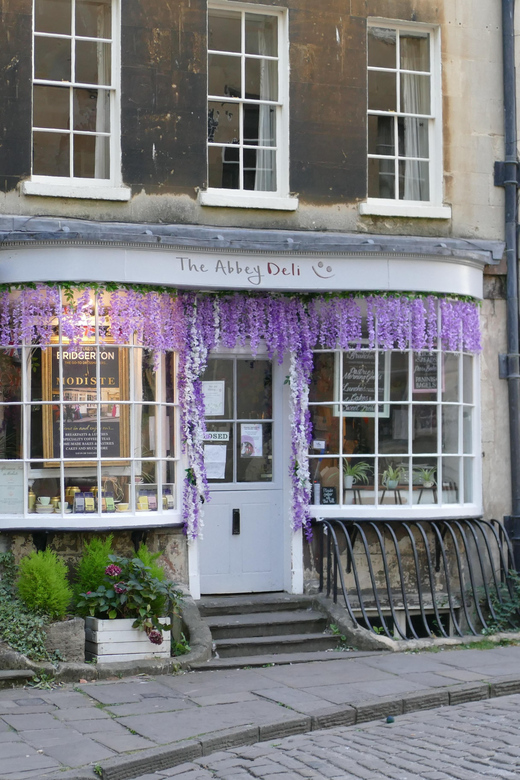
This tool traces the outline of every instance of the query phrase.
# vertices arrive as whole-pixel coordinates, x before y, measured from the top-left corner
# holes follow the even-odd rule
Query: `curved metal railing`
[[[351,618],[356,624],[393,638],[413,638],[473,634],[491,631],[505,619],[497,614],[497,608],[514,597],[514,584],[509,574],[513,559],[511,543],[502,525],[496,520],[487,521],[477,518],[427,520],[395,519],[321,519],[314,524],[318,533],[320,553],[318,563],[320,590],[337,601],[340,594]]]

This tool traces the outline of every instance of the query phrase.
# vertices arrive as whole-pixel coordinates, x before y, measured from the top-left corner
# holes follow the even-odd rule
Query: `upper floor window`
[[[52,182],[60,184],[109,186],[118,184],[120,166],[117,47],[118,25],[115,0],[34,0],[33,93],[33,149],[32,182]],[[33,190],[24,188],[30,195]]]
[[[234,2],[232,8],[224,4],[210,8],[208,23],[208,190],[226,191],[232,195],[262,195],[265,207],[266,196],[271,201],[274,194],[285,198],[288,194],[287,69],[287,38],[284,14],[278,11],[259,11],[257,6],[237,7]]]
[[[391,202],[401,207],[411,204],[438,205],[442,204],[442,170],[438,41],[433,31],[416,25],[399,27],[378,22],[368,27],[368,203],[387,205]]]

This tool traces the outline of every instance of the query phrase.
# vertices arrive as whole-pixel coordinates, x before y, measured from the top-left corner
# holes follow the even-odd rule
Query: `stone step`
[[[265,654],[254,656],[240,656],[225,658],[213,658],[206,662],[198,664],[191,664],[190,669],[194,671],[211,671],[244,668],[256,668],[314,662],[324,662],[375,656],[380,656],[382,652],[390,655],[390,651],[358,651],[342,650],[338,649],[309,652],[296,652],[277,654]]]
[[[35,677],[35,672],[30,670],[0,670],[0,689],[11,688],[17,685],[24,685],[30,680]]]
[[[282,591],[277,593],[243,594],[228,596],[203,596],[197,603],[201,616],[206,617],[217,615],[225,615],[296,610],[306,610],[312,607],[312,597],[288,594]]]
[[[220,615],[206,618],[206,622],[210,628],[214,640],[243,637],[265,637],[279,635],[318,633],[323,632],[327,626],[327,618],[322,612],[310,610],[301,610],[266,612],[248,614]]]
[[[219,658],[225,658],[243,656],[253,656],[267,654],[281,654],[299,652],[311,652],[332,649],[338,646],[339,642],[338,638],[332,635],[320,633],[308,634],[280,635],[262,637],[251,637],[224,639],[215,641],[215,651]]]

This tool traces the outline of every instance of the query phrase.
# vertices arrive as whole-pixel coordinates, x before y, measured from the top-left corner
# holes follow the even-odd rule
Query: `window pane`
[[[262,146],[276,146],[276,108],[266,105],[256,105],[244,104],[244,143]]]
[[[110,93],[106,90],[82,89],[74,89],[73,93],[74,121],[74,130],[106,132],[110,132]]]
[[[225,103],[209,102],[208,107],[208,141],[219,143],[238,143],[240,139],[240,105],[235,103]]]
[[[166,511],[174,509],[176,505],[176,479],[175,474],[176,464],[171,461],[162,461],[162,503],[163,511]]]
[[[336,406],[311,406],[310,411],[312,431],[312,438],[310,452],[314,455],[317,450],[323,453],[328,453],[339,454],[339,419]]]
[[[457,453],[459,450],[459,427],[458,423],[459,415],[459,407],[451,405],[442,407],[442,453]]]
[[[407,460],[400,460],[392,458],[381,458],[379,462],[379,482],[381,489],[381,493],[379,499],[380,504],[409,504],[409,472]]]
[[[443,365],[443,370],[444,388],[442,396],[442,400],[445,401],[458,402],[459,398],[459,356],[452,353],[447,353],[442,355]]]
[[[23,457],[22,448],[22,409],[21,405],[7,404],[0,404],[0,459],[18,459]]]
[[[442,458],[442,465],[443,474],[442,481],[442,501],[446,504],[450,504],[459,503],[460,499],[459,490],[460,477],[459,479],[460,459],[452,457],[453,458]]]
[[[463,408],[463,450],[464,454],[473,454],[473,409]]]
[[[237,482],[272,482],[272,423],[237,423]]]
[[[334,375],[335,353],[329,352],[323,353],[315,353],[313,358],[314,366],[311,378],[309,397],[310,402],[322,402],[334,400]]]
[[[399,199],[426,201],[430,199],[429,188],[429,163],[412,160],[399,161]]]
[[[237,360],[237,419],[272,419],[272,364],[270,360]]]
[[[109,138],[97,136],[86,136],[74,134],[74,177],[105,179],[109,178],[110,163],[109,144]]]
[[[37,175],[42,175],[61,176],[68,177],[70,174],[69,166],[70,160],[70,136],[67,134],[40,132],[33,132],[33,173]]]
[[[162,432],[162,451],[157,454],[168,457],[173,457],[176,455],[174,437],[175,439],[175,411],[174,407],[161,407]]]
[[[152,352],[144,349],[137,348],[133,350],[134,357],[135,375],[134,381],[135,383],[135,401],[156,401],[156,387],[157,375],[154,369],[154,356]]]
[[[375,472],[375,462],[373,458],[349,458],[343,460],[343,503],[346,505],[359,504],[374,504],[376,491],[374,488],[377,481],[374,476]]]
[[[76,0],[76,35],[90,37],[111,38],[111,0]]]
[[[233,476],[234,427],[232,423],[220,423],[212,422],[207,424],[208,439],[204,446],[205,460],[206,469],[209,482],[233,482]],[[212,435],[218,434],[215,438],[211,438]]]
[[[342,486],[343,482],[339,459],[335,458],[326,458],[324,459],[311,459],[310,464],[310,472],[314,490],[311,499],[311,503],[315,503],[319,493],[319,503],[328,505],[341,503],[342,494]]]
[[[45,86],[35,85],[33,95],[33,122],[36,127],[44,127],[64,129],[68,129],[70,125],[69,108],[70,96],[70,92],[69,88],[50,87]]]
[[[422,505],[437,503],[438,498],[437,483],[437,458],[428,458],[422,459],[418,458],[414,458],[413,463],[413,502]]]
[[[463,462],[464,468],[464,503],[471,503],[475,500],[474,496],[473,485],[473,479],[474,463],[473,459],[465,458]]]
[[[12,348],[7,350],[0,350],[0,402],[18,402],[22,400],[22,389],[21,385],[22,375],[22,350]]]
[[[369,154],[384,155],[395,155],[394,138],[394,118],[392,117],[370,115],[368,118],[368,150]]]
[[[404,32],[400,34],[400,51],[401,63],[400,67],[404,70],[425,71],[430,71],[430,53],[429,49],[430,37],[428,33],[416,33]]]
[[[111,45],[106,43],[76,40],[76,57],[75,80],[81,83],[108,85],[111,83]]]
[[[374,159],[370,158],[368,161],[368,196],[376,198],[386,198],[395,199],[395,165],[393,160]]]
[[[407,453],[409,448],[409,441],[408,406],[402,405],[392,405],[390,408],[390,417],[380,417],[378,422],[379,428],[379,453]]]
[[[163,364],[164,398],[167,403],[174,403],[176,399],[175,392],[175,354],[167,351],[163,359]]]
[[[413,453],[437,453],[437,407],[433,405],[414,405],[412,410],[413,416]]]
[[[220,51],[241,52],[241,14],[237,12],[227,11],[210,10],[208,16],[208,48],[214,50]]]
[[[473,358],[469,355],[463,355],[463,403],[473,403]]]
[[[389,111],[397,111],[396,74],[376,71],[368,71],[368,107],[370,110]]]
[[[396,68],[396,31],[390,30],[384,28],[368,27],[368,65],[373,67]]]
[[[223,55],[210,54],[208,58],[208,90],[210,95],[234,97],[242,97],[241,88],[241,61],[240,57],[236,57]]]
[[[33,346],[28,352],[28,365],[27,363],[28,378],[30,382],[30,399],[33,401],[39,401],[43,399],[42,390],[42,349]]]
[[[399,146],[399,155],[403,157],[417,157],[428,158],[429,154],[428,127],[428,121],[424,119],[419,119],[408,117],[398,118]]]
[[[57,81],[71,81],[71,44],[70,40],[64,39],[46,38],[36,37],[34,40],[34,71],[35,78]]]
[[[158,407],[152,405],[136,404],[134,408],[133,420],[133,424],[135,439],[135,444],[134,457],[152,457],[156,456],[157,438],[157,419]]]
[[[410,114],[430,114],[430,77],[428,76],[409,74],[401,74],[401,111]]]
[[[239,176],[239,147],[228,146],[226,147],[208,147],[208,187],[232,189],[239,189],[240,185]]]
[[[343,418],[343,452],[348,455],[367,454],[371,454],[375,453],[375,422],[374,417],[360,417],[356,416],[352,417],[347,416]]]
[[[50,33],[67,34],[71,34],[71,4],[70,0],[35,0],[35,18],[34,23],[36,31]]]
[[[158,507],[158,463],[151,461],[136,462],[135,493],[136,511],[157,511]],[[162,492],[161,494],[161,506],[162,504]]]
[[[243,186],[245,190],[276,191],[276,151],[265,150],[244,149],[244,179]]]
[[[245,97],[251,99],[259,99],[276,101],[278,98],[278,62],[264,59],[251,59],[247,58],[245,65]]]
[[[245,13],[245,49],[246,53],[272,56],[277,56],[277,45],[278,21],[276,17]]]
[[[128,502],[130,479],[130,466],[118,466],[102,463],[102,482],[101,487],[102,493],[102,497],[108,498],[112,497],[117,508],[117,504],[121,502]],[[109,500],[108,507],[108,511],[112,507]]]
[[[390,401],[404,401],[408,400],[408,366],[409,358],[407,353],[396,352],[392,352],[391,359],[390,394]]]
[[[202,377],[203,387],[203,392],[205,400],[207,418],[216,417],[221,417],[227,419],[231,419],[234,413],[233,406],[233,391],[234,387],[233,368],[233,360],[214,358],[208,360],[208,365]]]

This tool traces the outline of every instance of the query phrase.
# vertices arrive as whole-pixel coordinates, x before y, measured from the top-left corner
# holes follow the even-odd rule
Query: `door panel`
[[[275,421],[281,402],[281,380],[274,384],[279,370],[267,359],[212,356],[202,379],[206,404],[208,440],[204,447],[212,500],[205,505],[204,533],[200,545],[201,593],[232,593],[277,590],[283,589],[283,545],[280,441]],[[233,534],[233,510],[239,511],[240,523]]]

